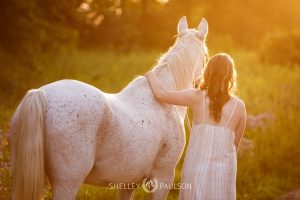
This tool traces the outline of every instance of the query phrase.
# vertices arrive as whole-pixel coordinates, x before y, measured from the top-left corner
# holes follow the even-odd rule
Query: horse
[[[118,93],[106,93],[88,84],[75,80],[60,80],[28,91],[18,106],[11,120],[10,136],[12,153],[13,199],[33,200],[42,199],[46,175],[49,179],[52,189],[52,200],[74,200],[80,187],[83,183],[107,187],[112,183],[142,183],[145,178],[154,179],[161,183],[173,184],[175,168],[182,155],[185,144],[184,118],[187,111],[186,107],[165,104],[157,101],[145,76],[138,76]],[[208,23],[203,17],[197,29],[189,29],[185,15],[178,22],[178,36],[173,46],[158,60],[153,69],[166,88],[176,90],[191,88],[202,72],[207,52],[205,41],[208,30]],[[158,200],[166,199],[170,188],[159,188],[154,192],[150,193],[150,199]],[[119,199],[132,199],[134,195],[134,188],[120,188],[119,193]]]

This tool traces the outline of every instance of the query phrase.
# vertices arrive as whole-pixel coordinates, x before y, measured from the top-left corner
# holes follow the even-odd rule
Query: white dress
[[[235,137],[235,133],[228,126],[236,106],[237,101],[235,98],[235,104],[228,121],[227,121],[226,126],[219,126],[206,123],[198,124],[193,124],[189,141],[183,165],[182,174],[182,181],[181,179],[182,188],[179,193],[179,200],[236,200],[236,180],[237,164],[235,144],[234,145]],[[205,118],[205,100],[204,102],[203,110]]]

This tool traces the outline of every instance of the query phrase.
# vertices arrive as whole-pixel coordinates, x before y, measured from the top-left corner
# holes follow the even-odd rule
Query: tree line
[[[296,0],[267,0],[261,1],[251,0],[247,1],[231,0],[212,0],[208,1],[200,0],[90,0],[33,0],[29,1],[21,0],[0,1],[0,34],[1,38],[0,48],[13,53],[23,55],[31,55],[48,52],[54,52],[63,47],[73,46],[77,48],[113,48],[125,50],[144,48],[165,48],[173,42],[172,38],[176,33],[176,27],[178,20],[181,16],[186,15],[192,27],[196,27],[202,17],[206,17],[210,27],[209,39],[215,36],[228,36],[236,43],[244,47],[255,48],[265,34],[276,31],[299,29],[300,14],[300,3]]]

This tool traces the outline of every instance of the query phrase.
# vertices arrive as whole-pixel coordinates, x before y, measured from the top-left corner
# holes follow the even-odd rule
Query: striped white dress
[[[227,127],[236,107],[237,99],[229,119],[227,122],[226,126],[218,126],[205,123],[201,124],[193,124],[189,142],[187,149],[182,171],[182,177],[181,184],[185,184],[185,189],[181,189],[179,195],[180,200],[236,200],[236,178],[237,166],[236,151],[234,143],[235,139],[235,135],[234,131]],[[188,189],[188,184],[190,184],[191,189]]]

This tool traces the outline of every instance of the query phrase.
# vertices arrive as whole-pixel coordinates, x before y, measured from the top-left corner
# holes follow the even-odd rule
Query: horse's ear
[[[200,38],[205,39],[208,33],[208,23],[206,19],[204,18],[203,17],[198,27],[198,30]]]
[[[184,16],[179,20],[177,29],[178,33],[178,34],[182,34],[185,33],[188,28],[188,25],[186,16]]]

